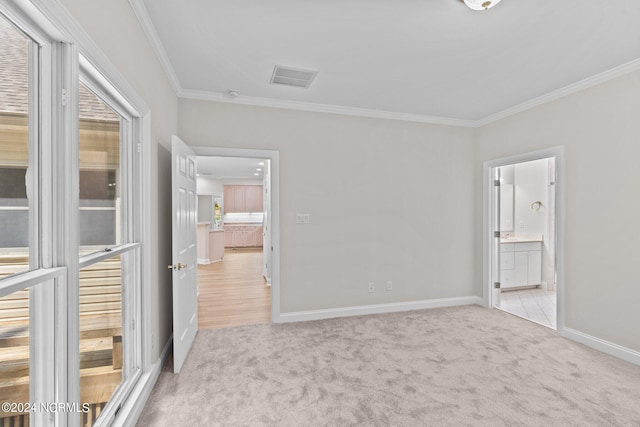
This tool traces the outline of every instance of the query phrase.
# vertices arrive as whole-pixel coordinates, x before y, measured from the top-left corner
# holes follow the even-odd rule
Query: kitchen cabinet
[[[542,272],[541,242],[525,242],[521,243],[500,243],[500,277],[501,289],[515,288],[519,287],[540,285]]]
[[[225,236],[223,230],[213,230],[209,232],[210,248],[210,258],[211,262],[222,261],[224,257],[224,240]]]
[[[262,194],[263,186],[259,185],[225,185],[224,188],[225,213],[255,213],[263,211]]]
[[[228,186],[224,185],[224,214],[235,212],[235,195],[234,186]]]
[[[245,246],[249,247],[253,247],[257,246],[256,243],[255,230],[253,229],[248,229],[244,231],[245,235],[244,234],[245,241]]]
[[[261,186],[254,185],[250,186],[245,186],[245,208],[249,213],[262,212],[263,210],[263,201],[262,195],[263,187]]]
[[[197,263],[206,265],[212,262],[220,261],[224,258],[225,236],[223,230],[209,230],[209,223],[197,223]]]
[[[234,198],[233,212],[240,213],[244,213],[249,211],[246,208],[246,202],[245,198],[246,194],[246,190],[245,186],[238,185],[233,186]]]
[[[247,246],[246,243],[246,233],[247,233],[244,229],[244,227],[232,227],[230,231],[232,235],[232,247],[243,247]]]
[[[197,255],[197,264],[209,264],[210,262],[209,254],[210,250],[209,231],[210,222],[205,222],[203,223],[197,223],[197,239],[196,243]]]
[[[261,247],[263,243],[262,234],[264,228],[260,225],[225,225],[225,247]]]
[[[233,243],[234,233],[232,232],[230,227],[225,227],[224,234],[224,247],[233,247]]]

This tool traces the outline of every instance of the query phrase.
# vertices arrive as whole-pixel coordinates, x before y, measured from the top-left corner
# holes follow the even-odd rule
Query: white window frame
[[[121,255],[122,287],[122,311],[121,323],[123,342],[123,360],[122,381],[110,398],[94,425],[98,427],[111,425],[125,400],[131,393],[142,373],[141,342],[140,325],[140,271],[139,267],[141,243],[139,239],[141,234],[139,229],[141,222],[138,216],[141,192],[139,175],[141,160],[134,139],[134,128],[140,128],[140,118],[134,116],[135,112],[121,104],[116,89],[109,85],[104,76],[81,55],[79,56],[80,72],[79,81],[103,102],[120,116],[120,150],[119,185],[125,184],[120,189],[121,217],[116,220],[120,222],[122,228],[117,230],[116,245],[108,247],[108,251],[103,250],[79,257],[79,269]]]
[[[51,38],[11,3],[3,1],[0,5],[6,18],[33,40],[29,49],[29,80],[28,138],[29,155],[27,181],[30,216],[29,223],[29,271],[0,280],[0,296],[5,296],[18,290],[29,289],[29,331],[30,363],[29,386],[31,402],[54,402],[61,396],[66,396],[66,348],[56,347],[55,342],[65,343],[67,338],[66,321],[55,308],[64,300],[68,280],[67,267],[54,267],[54,245],[55,229],[51,216],[56,204],[53,192],[51,163],[47,159],[51,159],[52,125],[53,61],[54,51]],[[63,414],[53,414],[41,412],[30,412],[29,417],[31,425],[64,425],[67,417]],[[34,49],[34,44],[38,44],[38,49]]]
[[[150,110],[125,79],[60,3],[47,0],[0,0],[0,10],[13,22],[40,45],[39,86],[37,95],[40,114],[38,118],[40,177],[33,178],[40,186],[31,188],[41,194],[39,211],[39,269],[0,280],[0,289],[34,287],[34,304],[43,314],[37,319],[55,319],[36,329],[32,338],[54,348],[55,357],[34,358],[34,372],[47,372],[34,388],[34,399],[44,402],[79,402],[79,345],[79,298],[77,288],[79,281],[78,237],[77,222],[79,216],[78,189],[78,112],[77,97],[79,68],[88,73],[95,72],[93,79],[101,84],[106,82],[116,103],[137,118],[132,128],[132,149],[139,154],[138,163],[127,167],[138,167],[141,173],[131,182],[141,196],[140,206],[132,209],[136,224],[136,248],[129,248],[140,262],[135,262],[141,282],[138,288],[138,302],[135,314],[140,321],[136,328],[142,345],[136,357],[140,364],[142,378],[122,404],[128,409],[118,416],[116,409],[107,424],[124,425],[136,416],[142,408],[135,403],[151,391],[146,385],[153,374],[151,356],[152,343],[150,314],[151,252],[148,243],[152,234],[150,222],[141,220],[151,215],[151,151]],[[39,413],[31,420],[34,425],[78,426],[81,418],[61,411],[52,415]],[[33,280],[55,283],[51,286],[26,285]],[[53,339],[67,345],[53,345]]]
[[[30,294],[29,305],[29,385],[30,403],[48,403],[55,402],[58,391],[59,379],[55,367],[64,361],[59,357],[50,357],[56,353],[55,344],[57,340],[64,339],[65,331],[56,329],[56,320],[54,306],[54,301],[60,288],[67,286],[67,269],[64,267],[40,269],[19,274],[0,280],[0,298],[22,290],[29,290]],[[47,413],[42,411],[31,411],[29,415],[29,425],[49,425],[52,421],[56,421],[55,425],[64,425],[63,421],[55,418],[62,414]]]

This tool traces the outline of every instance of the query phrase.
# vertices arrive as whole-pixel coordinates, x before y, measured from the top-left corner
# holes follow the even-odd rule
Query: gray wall
[[[170,134],[179,134],[188,144],[280,150],[281,160],[281,202],[282,304],[283,312],[387,302],[482,294],[482,161],[559,145],[566,145],[566,199],[567,327],[640,351],[640,337],[635,326],[640,324],[640,288],[636,284],[640,273],[638,233],[633,221],[640,216],[640,169],[636,165],[639,154],[640,73],[631,74],[475,130],[462,128],[187,100],[178,101],[127,0],[108,1],[60,0],[152,109],[152,243],[154,267],[152,279],[153,359],[171,334],[171,276],[165,266],[170,263]],[[311,225],[295,225],[295,212],[311,213]],[[394,280],[394,292],[381,291],[381,282]],[[366,293],[367,281],[378,283],[377,293]]]
[[[476,256],[475,293],[482,294],[482,166],[485,161],[562,145],[566,146],[565,183],[565,196],[566,326],[582,332],[640,352],[640,309],[640,287],[638,283],[640,275],[640,247],[637,243],[640,237],[640,229],[634,225],[640,215],[640,170],[638,166],[640,125],[640,72],[635,72],[477,129],[475,166],[476,194],[476,239],[475,250]]]
[[[60,0],[63,5],[119,70],[151,109],[151,162],[152,172],[151,216],[152,240],[148,247],[152,252],[153,267],[151,280],[152,292],[151,298],[152,316],[152,360],[156,360],[160,351],[170,337],[172,330],[171,307],[171,273],[165,266],[171,263],[171,187],[170,136],[177,133],[177,98],[128,1],[124,0],[103,1],[91,0]]]
[[[190,145],[280,150],[280,166],[281,311],[286,312],[437,298],[469,296],[473,294],[473,164],[472,129],[407,122],[180,99],[179,104],[179,136]],[[302,226],[295,223],[295,213],[310,213],[311,224]],[[394,281],[394,290],[388,293],[383,287],[387,280]],[[369,293],[366,286],[369,281],[375,281],[377,292]]]

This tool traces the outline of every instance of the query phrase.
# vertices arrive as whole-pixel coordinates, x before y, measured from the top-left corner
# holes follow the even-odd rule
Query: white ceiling
[[[264,165],[267,161],[263,159],[237,158],[229,157],[217,157],[197,156],[197,165],[198,177],[220,180],[262,180],[265,167]],[[259,172],[257,169],[261,169]]]
[[[473,11],[457,0],[130,0],[180,96],[245,103],[385,116],[437,122],[451,120],[470,125],[546,96],[564,92],[568,86],[591,78],[595,81],[617,74],[609,71],[619,66],[618,73],[640,68],[640,0],[505,0],[488,11]],[[320,71],[308,89],[269,84],[275,64]],[[223,97],[228,90],[238,91],[241,96],[232,100]]]

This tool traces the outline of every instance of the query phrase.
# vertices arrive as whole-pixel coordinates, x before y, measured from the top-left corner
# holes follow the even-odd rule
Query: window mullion
[[[57,288],[55,298],[56,314],[56,402],[80,403],[79,390],[80,386],[79,371],[80,362],[79,351],[79,307],[78,220],[79,192],[78,161],[78,92],[77,85],[79,69],[77,48],[73,45],[62,43],[54,43],[52,59],[53,64],[52,89],[52,134],[50,162],[52,172],[51,205],[53,223],[51,231],[54,260],[55,265],[65,265],[69,268],[65,285]],[[79,414],[60,411],[56,415],[56,425],[62,426],[77,427],[81,424]]]
[[[32,41],[29,44],[29,74],[28,91],[29,95],[28,116],[28,136],[29,156],[26,180],[28,207],[29,205],[29,257],[30,271],[43,266],[52,266],[46,264],[45,253],[41,250],[42,244],[41,224],[42,220],[41,203],[42,192],[40,163],[41,141],[41,126],[46,126],[48,110],[42,108],[42,102],[46,95],[47,87],[41,83],[48,75],[46,65],[47,54],[51,52],[45,44],[41,49],[38,44]],[[41,57],[45,60],[40,61]]]

